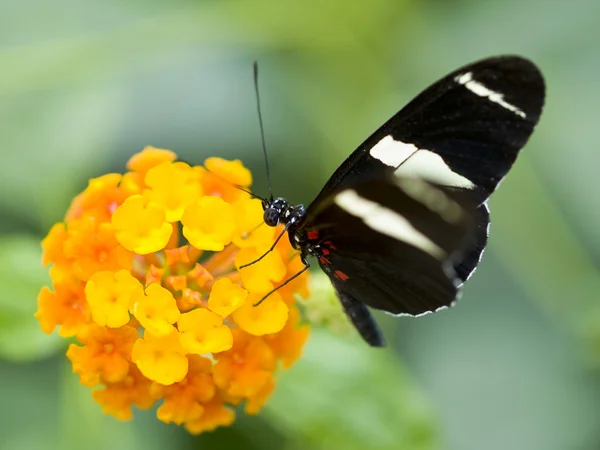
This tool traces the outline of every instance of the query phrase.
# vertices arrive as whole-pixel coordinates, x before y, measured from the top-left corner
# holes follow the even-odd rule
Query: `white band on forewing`
[[[361,218],[365,224],[372,229],[380,233],[409,244],[442,261],[446,256],[445,251],[413,226],[406,218],[392,210],[372,201],[359,196],[355,190],[345,190],[335,196],[335,203],[345,211],[354,216]]]
[[[411,176],[421,178],[446,186],[466,188],[473,188],[474,184],[466,178],[452,171],[441,156],[429,150],[417,148],[414,144],[410,144],[395,140],[391,135],[387,135],[371,148],[370,155],[388,166],[397,168],[395,172],[395,176]]]

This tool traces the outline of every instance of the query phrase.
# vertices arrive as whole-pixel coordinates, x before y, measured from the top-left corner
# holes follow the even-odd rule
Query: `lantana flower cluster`
[[[132,405],[145,410],[158,403],[157,415],[160,421],[182,425],[193,434],[231,424],[236,416],[233,407],[241,405],[248,414],[258,413],[275,387],[275,373],[280,365],[287,369],[300,355],[308,334],[308,325],[302,324],[295,295],[307,297],[307,272],[255,305],[266,294],[303,268],[298,254],[284,237],[263,260],[240,270],[241,265],[255,260],[269,249],[280,230],[263,224],[261,202],[235,186],[250,187],[252,174],[239,162],[209,157],[202,168],[178,161],[172,151],[148,147],[128,161],[128,173],[112,173],[90,180],[88,187],[74,199],[63,222],[54,225],[42,243],[44,265],[50,265],[52,287],[41,288],[36,316],[46,334],[57,328],[60,336],[76,339],[66,353],[81,383],[93,389],[92,395],[106,413],[123,420],[132,418]]]

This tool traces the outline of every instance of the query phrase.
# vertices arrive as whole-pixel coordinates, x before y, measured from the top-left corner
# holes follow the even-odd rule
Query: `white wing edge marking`
[[[473,72],[467,72],[454,78],[457,83],[464,86],[469,90],[478,96],[486,98],[490,101],[499,105],[519,116],[526,119],[526,114],[520,109],[504,100],[504,95],[498,92],[492,91],[481,83],[473,79]]]

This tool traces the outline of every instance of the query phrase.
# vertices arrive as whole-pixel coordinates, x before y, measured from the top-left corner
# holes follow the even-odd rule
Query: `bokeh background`
[[[0,450],[93,449],[248,449],[597,450],[600,446],[600,243],[600,201],[598,197],[600,75],[600,1],[519,0],[483,1],[472,0],[278,1],[232,1],[0,0],[0,399]],[[303,359],[282,376],[277,393],[260,417],[241,417],[233,427],[196,437],[157,421],[151,411],[137,414],[133,422],[123,423],[102,415],[64,358],[64,341],[41,334],[33,317],[38,289],[49,280],[40,265],[39,241],[64,214],[71,198],[93,177],[111,171],[122,171],[129,156],[149,144],[174,150],[189,163],[200,164],[208,155],[242,159],[254,172],[256,192],[267,192],[251,74],[251,61],[260,61],[263,110],[274,191],[294,202],[309,203],[335,168],[362,140],[430,82],[471,60],[502,53],[521,53],[538,63],[547,78],[548,96],[541,123],[507,180],[492,200],[492,232],[489,249],[457,308],[419,319],[380,317],[391,347],[384,351],[370,350],[355,335],[339,336],[327,330],[316,330]]]

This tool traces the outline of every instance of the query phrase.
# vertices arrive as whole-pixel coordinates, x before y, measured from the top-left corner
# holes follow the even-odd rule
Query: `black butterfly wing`
[[[365,305],[394,314],[418,315],[451,305],[456,297],[461,280],[457,276],[452,266],[454,260],[461,252],[466,241],[472,234],[473,198],[461,191],[451,191],[417,178],[387,177],[369,181],[338,192],[318,205],[311,206],[299,224],[298,232],[307,237],[308,244],[318,258],[320,266],[330,278],[348,315],[365,339],[372,345],[383,345],[383,340]]]
[[[473,229],[466,241],[462,255],[458,256],[453,263],[453,268],[461,284],[465,282],[473,273],[476,267],[479,263],[481,259],[487,243],[489,233],[490,221],[489,209],[485,202],[477,207],[473,213]]]
[[[537,67],[526,59],[515,56],[500,56],[482,60],[460,68],[441,79],[422,92],[359,146],[333,174],[313,203],[318,205],[338,190],[372,179],[392,174],[416,176],[455,189],[469,190],[476,192],[481,205],[474,217],[476,223],[463,259],[455,261],[454,268],[462,282],[472,274],[480,260],[486,244],[489,225],[489,212],[485,202],[514,163],[519,151],[527,141],[539,119],[544,102],[545,88],[543,77]]]
[[[515,56],[500,56],[482,60],[457,69],[423,91],[360,145],[334,173],[314,201],[318,203],[331,196],[334,192],[367,180],[393,173],[418,176],[439,184],[479,191],[481,203],[486,200],[513,164],[520,149],[524,146],[538,121],[543,107],[545,92],[544,80],[538,68],[529,60]]]

